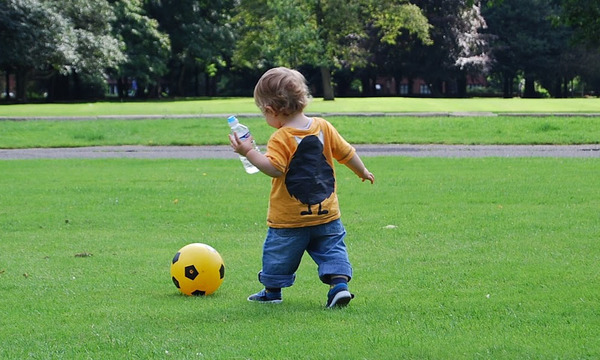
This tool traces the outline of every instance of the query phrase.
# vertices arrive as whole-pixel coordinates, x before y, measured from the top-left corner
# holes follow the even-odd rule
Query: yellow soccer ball
[[[217,251],[210,246],[202,243],[192,243],[181,248],[175,255],[172,261],[170,270],[173,283],[183,294],[199,296],[209,295],[215,292],[223,282],[225,270],[223,259]]]

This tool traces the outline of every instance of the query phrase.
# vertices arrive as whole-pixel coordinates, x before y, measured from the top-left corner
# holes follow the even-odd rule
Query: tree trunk
[[[512,85],[513,77],[507,72],[506,71],[503,75],[503,97],[506,98],[512,98]]]
[[[370,96],[371,94],[371,90],[370,79],[368,75],[364,74],[361,77],[362,90],[361,93],[362,96]]]
[[[179,96],[183,96],[185,95],[185,91],[184,82],[186,74],[186,69],[185,65],[182,64],[180,67],[180,72],[177,81],[176,94],[174,95]]]
[[[194,96],[199,97],[200,95],[199,86],[200,88],[199,81],[199,71],[198,66],[196,63],[194,66]]]
[[[204,96],[209,96],[210,90],[210,77],[208,73],[209,72],[204,72]]]
[[[51,78],[49,83],[48,100],[51,101],[60,101],[69,99],[70,93],[70,81],[68,75],[62,75],[58,73],[54,73]]]
[[[26,91],[26,87],[28,76],[30,71],[27,69],[23,69],[21,68],[16,70],[16,99],[17,101],[21,101],[23,102],[27,100]]]
[[[149,85],[148,92],[148,97],[151,98],[157,99],[160,98],[160,93],[161,89],[160,86],[160,81],[157,81],[151,85]]]
[[[432,96],[437,98],[442,97],[443,93],[443,80],[439,78],[435,78],[430,87],[431,89]]]
[[[322,78],[323,92],[323,96],[324,100],[334,100],[334,93],[332,83],[331,73],[328,67],[326,66],[321,66],[320,69]]]
[[[566,77],[564,78],[563,79],[563,96],[564,98],[568,98],[572,96],[571,95],[569,91],[569,81]]]
[[[562,79],[560,78],[558,78],[555,82],[553,86],[554,88],[552,92],[551,90],[551,96],[555,98],[562,98],[564,97],[563,93],[562,84]]]
[[[123,99],[127,97],[128,95],[128,90],[127,79],[124,77],[119,77],[117,80],[117,90],[119,99]]]
[[[526,76],[525,79],[524,93],[523,96],[525,98],[532,98],[536,97],[535,90],[535,82],[533,78],[529,76]]]
[[[10,73],[8,69],[6,69],[5,72],[6,87],[5,90],[6,98],[7,100],[10,99]]]
[[[71,95],[73,96],[69,96],[68,100],[74,100],[72,99],[80,100],[84,98],[85,96],[83,93],[82,85],[81,83],[81,79],[78,73],[77,72],[73,72],[72,74],[73,80],[74,94]]]
[[[400,96],[400,84],[402,79],[402,75],[397,73],[393,75],[395,86],[395,87],[393,95],[396,96]]]
[[[460,98],[466,98],[467,96],[467,78],[466,74],[461,72],[457,80],[457,96]]]

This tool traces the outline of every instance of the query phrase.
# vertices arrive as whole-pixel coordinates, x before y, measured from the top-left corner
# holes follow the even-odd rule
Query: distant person
[[[263,248],[262,269],[259,273],[259,281],[264,285],[264,289],[248,297],[249,301],[268,303],[282,303],[281,289],[293,285],[296,273],[305,250],[316,263],[321,281],[330,285],[326,304],[328,308],[346,306],[354,296],[349,290],[348,283],[352,277],[352,270],[344,240],[346,233],[340,219],[340,212],[336,190],[334,159],[348,167],[364,181],[374,182],[374,176],[365,166],[353,147],[343,139],[334,127],[324,119],[306,117],[304,110],[310,99],[305,77],[297,71],[282,67],[269,69],[259,80],[254,91],[255,102],[262,112],[268,124],[276,129],[268,141],[266,155],[254,150],[250,140],[240,141],[237,135],[230,135],[230,143],[235,152],[246,157],[262,172],[273,177],[267,219],[268,229]]]

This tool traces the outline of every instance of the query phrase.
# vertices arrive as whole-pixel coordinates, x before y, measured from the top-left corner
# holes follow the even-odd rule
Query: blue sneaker
[[[282,303],[282,296],[281,292],[268,292],[264,289],[259,292],[248,297],[247,300],[253,302],[267,303],[271,303],[275,304]]]
[[[354,295],[349,292],[347,284],[342,283],[336,285],[328,291],[328,299],[326,305],[327,308],[344,307],[348,305],[350,301],[354,298]]]

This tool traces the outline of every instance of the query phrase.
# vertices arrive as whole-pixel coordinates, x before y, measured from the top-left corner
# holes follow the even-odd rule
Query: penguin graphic
[[[285,184],[289,193],[303,204],[307,205],[307,211],[302,211],[300,215],[313,215],[311,207],[318,204],[319,206],[317,214],[320,215],[328,214],[329,211],[322,209],[321,203],[326,199],[334,192],[335,184],[335,180],[332,167],[327,162],[323,152],[323,133],[321,132],[318,137],[314,135],[307,136],[302,139],[296,138],[298,142],[298,147],[291,160],[285,180]]]

